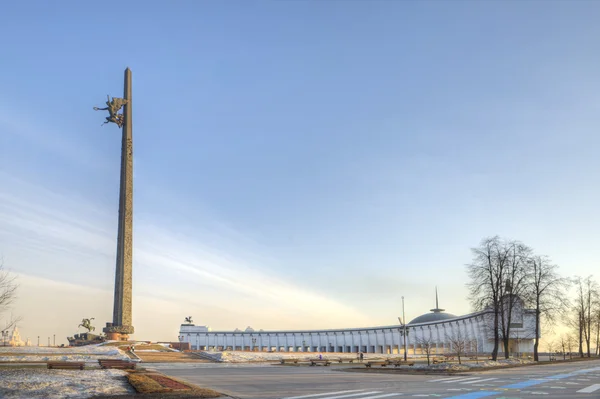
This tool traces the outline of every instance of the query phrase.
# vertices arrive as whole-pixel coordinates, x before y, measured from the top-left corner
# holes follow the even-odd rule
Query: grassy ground
[[[127,377],[130,383],[139,394],[131,397],[133,398],[157,397],[151,395],[163,395],[168,398],[213,398],[220,397],[221,394],[213,390],[199,387],[172,377],[167,377],[158,373],[151,373],[144,371],[130,372]],[[175,386],[178,388],[170,388],[164,385],[165,381],[160,383],[150,377],[151,375],[160,377],[168,383],[172,383],[176,385],[165,384],[169,386]]]

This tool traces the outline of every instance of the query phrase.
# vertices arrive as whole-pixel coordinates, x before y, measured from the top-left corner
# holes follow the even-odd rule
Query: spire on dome
[[[439,313],[444,311],[446,309],[440,309],[439,306],[438,296],[437,285],[435,288],[436,301],[436,305],[435,309],[431,309],[429,310],[435,313]]]

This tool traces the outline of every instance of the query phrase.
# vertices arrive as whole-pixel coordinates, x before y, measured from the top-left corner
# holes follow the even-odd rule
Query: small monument
[[[86,345],[100,343],[105,341],[104,337],[90,333],[95,330],[95,327],[91,325],[91,320],[94,320],[94,318],[88,318],[90,319],[83,318],[81,324],[77,327],[83,327],[89,331],[79,334],[75,334],[74,337],[68,337],[69,345],[72,346],[82,346]]]
[[[121,160],[120,191],[117,246],[117,253],[115,279],[113,318],[112,322],[107,322],[104,331],[108,340],[128,340],[130,334],[135,333],[132,324],[132,280],[133,216],[133,153],[132,130],[132,73],[128,67],[125,71],[124,84],[124,98],[107,98],[105,108],[94,107],[94,110],[107,110],[109,114],[104,124],[113,123],[122,129]],[[123,114],[118,113],[123,107]]]

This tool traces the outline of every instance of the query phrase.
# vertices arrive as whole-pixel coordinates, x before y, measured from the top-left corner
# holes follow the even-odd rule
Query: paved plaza
[[[197,365],[153,365],[162,372],[202,386],[211,388],[236,398],[245,399],[262,398],[267,399],[369,399],[411,397],[419,397],[469,399],[489,398],[494,399],[544,398],[553,399],[575,398],[592,399],[600,398],[600,360],[560,363],[447,375],[432,375],[344,372],[338,367],[295,367],[291,366],[211,364]]]

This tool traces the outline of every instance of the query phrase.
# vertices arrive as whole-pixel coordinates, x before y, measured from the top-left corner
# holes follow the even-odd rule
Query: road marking
[[[359,399],[376,399],[388,397],[400,395],[404,395],[401,393],[389,393],[391,394],[386,394],[374,396],[372,396],[361,398]]]
[[[477,380],[481,377],[471,377],[467,378],[462,378],[450,381],[443,381],[440,383],[451,383],[464,381],[473,380]]]
[[[478,392],[473,392],[456,396],[453,396],[450,398],[455,399],[478,399],[489,396],[497,395],[500,393],[496,391],[480,391]]]
[[[448,378],[445,378],[433,380],[427,381],[430,382],[438,382],[445,381],[456,380],[464,378],[465,377],[452,377]]]
[[[600,384],[595,384],[577,391],[577,393],[590,393],[595,392],[595,391],[600,389]]]
[[[470,384],[479,383],[485,381],[497,380],[499,378],[487,378],[485,379],[481,379],[474,381],[460,382],[460,384]]]
[[[349,390],[333,392],[315,394],[299,396],[290,397],[282,398],[283,399],[300,399],[317,397],[322,396],[340,394],[355,392],[360,392],[364,391],[364,389],[362,390]]]
[[[382,392],[380,391],[372,391],[370,392],[364,392],[352,394],[338,396],[328,397],[325,399],[336,399],[352,397],[364,395],[374,394],[378,394]]]

